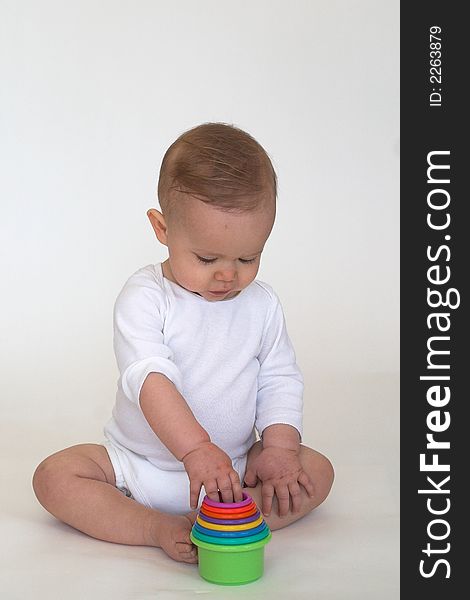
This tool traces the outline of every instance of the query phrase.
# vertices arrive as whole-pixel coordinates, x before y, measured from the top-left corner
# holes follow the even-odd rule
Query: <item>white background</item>
[[[114,401],[117,372],[112,347],[112,312],[114,301],[126,279],[139,267],[166,259],[165,249],[156,240],[145,215],[147,208],[157,207],[156,188],[161,159],[168,146],[185,130],[206,121],[230,122],[252,134],[267,150],[279,175],[278,219],[264,253],[259,278],[273,285],[283,303],[290,333],[305,380],[305,442],[328,455],[336,467],[337,479],[332,497],[321,510],[331,520],[364,507],[359,492],[370,502],[396,515],[398,504],[398,360],[399,162],[398,1],[209,1],[0,1],[1,129],[1,204],[0,421],[3,429],[1,447],[6,466],[23,459],[24,476],[19,483],[24,510],[51,527],[31,495],[29,480],[35,465],[47,454],[74,443],[99,442]],[[376,571],[371,597],[395,598],[397,565],[389,556],[390,569]],[[351,596],[338,589],[330,572],[329,598],[356,598],[362,576],[356,570],[347,586]],[[364,542],[360,568],[374,574],[379,540]],[[397,532],[385,542],[396,552]]]

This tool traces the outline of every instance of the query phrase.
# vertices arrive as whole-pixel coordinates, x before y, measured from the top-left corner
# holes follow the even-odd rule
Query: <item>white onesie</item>
[[[232,299],[215,302],[210,302],[163,277],[161,264],[145,266],[130,277],[117,298],[114,310],[114,348],[120,374],[113,416],[105,427],[106,445],[116,472],[128,458],[118,461],[115,454],[130,451],[133,458],[143,460],[162,471],[175,471],[187,481],[184,467],[159,440],[144,417],[139,404],[140,391],[148,374],[152,372],[162,373],[173,382],[188,404],[196,418],[208,433],[212,441],[226,452],[235,463],[242,464],[255,440],[255,427],[260,435],[267,426],[278,423],[291,424],[302,434],[302,404],[303,382],[287,332],[280,302],[270,286],[256,280]],[[131,488],[136,475],[116,474],[117,479],[124,480],[122,487]],[[185,510],[182,505],[176,512]]]

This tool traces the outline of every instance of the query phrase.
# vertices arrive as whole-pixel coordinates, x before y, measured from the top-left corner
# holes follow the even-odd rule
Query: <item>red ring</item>
[[[240,519],[248,517],[254,515],[258,510],[256,505],[248,511],[241,513],[242,512],[236,513],[231,512],[233,511],[227,512],[229,511],[221,512],[214,512],[209,510],[205,507],[201,507],[200,512],[204,515],[214,518],[219,519]]]
[[[230,513],[236,514],[240,514],[248,511],[257,508],[255,503],[253,501],[250,505],[238,509],[230,508],[225,509],[219,508],[215,508],[211,506],[207,505],[203,502],[202,507],[203,508],[212,512],[223,515]]]

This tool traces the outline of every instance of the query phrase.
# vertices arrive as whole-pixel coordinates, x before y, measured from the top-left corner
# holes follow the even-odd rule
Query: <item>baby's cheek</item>
[[[184,280],[183,286],[188,289],[192,290],[197,291],[204,288],[204,280],[206,276],[200,272],[200,267],[196,267],[192,268],[186,268],[182,275],[182,279]]]
[[[250,277],[252,278],[247,279],[244,283],[242,287],[245,288],[249,285],[254,281],[255,277]]]
[[[209,285],[214,279],[211,272],[208,270],[201,270],[201,267],[196,270],[195,268],[193,275],[193,280],[198,289],[205,290],[209,287]]]

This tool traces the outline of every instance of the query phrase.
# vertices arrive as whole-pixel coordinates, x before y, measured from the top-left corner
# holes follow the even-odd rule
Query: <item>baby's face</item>
[[[196,292],[208,301],[217,301],[229,299],[235,296],[255,279],[259,268],[261,254],[274,222],[275,210],[274,200],[263,209],[255,212],[233,213],[220,210],[190,196],[183,198],[183,205],[177,209],[178,213],[167,224],[167,243],[170,258],[163,265],[164,275],[189,291]]]

